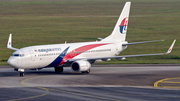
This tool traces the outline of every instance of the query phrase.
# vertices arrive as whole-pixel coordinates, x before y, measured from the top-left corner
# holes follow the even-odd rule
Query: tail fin
[[[126,2],[124,7],[122,11],[116,24],[112,33],[110,34],[112,35],[110,35],[101,41],[125,41],[127,29],[129,15],[131,2]]]

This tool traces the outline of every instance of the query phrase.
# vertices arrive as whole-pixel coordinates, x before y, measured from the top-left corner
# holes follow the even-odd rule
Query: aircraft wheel
[[[80,73],[84,74],[87,72],[83,71]]]
[[[89,74],[90,73],[90,69],[86,71],[83,71],[80,73],[85,74]]]
[[[86,71],[85,70],[86,74],[89,74],[90,73],[90,69]]]
[[[64,67],[60,67],[59,70],[60,73],[62,73],[64,69],[62,68]]]
[[[24,72],[20,72],[20,77],[23,77],[24,76]]]
[[[55,67],[55,72],[60,73],[62,73],[64,69],[62,68],[64,67]]]
[[[57,71],[58,73],[58,68],[54,68],[56,73]]]

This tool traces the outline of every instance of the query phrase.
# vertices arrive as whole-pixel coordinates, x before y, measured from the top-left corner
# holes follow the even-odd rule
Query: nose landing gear
[[[16,68],[13,70],[18,71],[21,73],[19,74],[21,78],[22,77],[24,76],[24,69]]]
[[[24,76],[24,72],[20,72],[20,77],[23,77]]]

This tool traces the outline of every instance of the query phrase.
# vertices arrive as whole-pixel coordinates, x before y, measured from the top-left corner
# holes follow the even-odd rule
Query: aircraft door
[[[34,61],[35,61],[35,55],[33,51],[31,50],[29,50],[29,51],[31,55],[31,60]]]
[[[32,50],[29,50],[31,56],[30,63],[31,67],[35,68],[39,68],[40,67],[39,63],[40,64],[39,62],[38,53]]]
[[[21,60],[21,65],[25,67],[28,67],[29,66],[29,62],[30,60],[28,55],[29,53],[22,51],[21,55],[22,53]]]
[[[118,46],[115,44],[114,43],[115,47],[115,55],[117,56],[119,54],[118,50]]]

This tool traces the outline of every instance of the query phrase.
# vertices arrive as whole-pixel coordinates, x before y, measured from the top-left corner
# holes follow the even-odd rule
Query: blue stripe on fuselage
[[[63,59],[67,52],[69,48],[70,47],[67,47],[54,61],[47,66],[45,67],[55,67],[59,65],[59,64]]]

